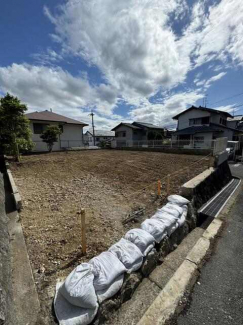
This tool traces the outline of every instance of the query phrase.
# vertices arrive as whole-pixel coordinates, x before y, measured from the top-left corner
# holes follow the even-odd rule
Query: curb
[[[10,169],[7,168],[7,174],[12,191],[17,212],[18,210],[19,212],[22,208],[22,200],[17,187],[15,183],[14,179],[10,170]]]
[[[137,324],[138,325],[160,325],[165,324],[177,314],[178,314],[182,311],[183,307],[182,301],[185,296],[193,287],[199,274],[200,269],[204,263],[205,258],[210,250],[214,240],[222,228],[223,222],[219,220],[215,219],[209,226],[186,257],[184,261],[177,270],[169,281]]]

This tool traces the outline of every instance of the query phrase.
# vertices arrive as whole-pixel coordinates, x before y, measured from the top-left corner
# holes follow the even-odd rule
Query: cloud
[[[157,0],[151,1],[125,0],[121,1],[107,0],[73,1],[69,0],[66,4],[62,6],[59,14],[54,16],[46,8],[45,11],[50,20],[55,24],[56,35],[63,40],[63,47],[73,55],[81,56],[90,64],[95,65],[101,70],[108,82],[115,87],[125,100],[132,100],[136,97],[147,98],[157,92],[161,87],[170,88],[184,81],[187,73],[190,68],[190,62],[189,57],[185,57],[178,46],[175,35],[169,25],[170,15],[175,14],[178,18],[187,4],[181,0],[172,0],[168,2]]]
[[[190,11],[185,1],[181,0],[162,1],[158,0],[151,1],[145,0],[125,0],[121,1],[107,0],[101,0],[79,1],[67,0],[66,4],[59,6],[59,11],[54,16],[46,6],[44,10],[46,15],[55,26],[55,31],[53,35],[62,44],[63,50],[71,55],[80,56],[86,60],[88,64],[97,66],[101,71],[109,84],[116,88],[120,96],[129,103],[139,102],[154,95],[161,90],[171,89],[184,82],[189,71],[207,62],[217,59],[226,62],[229,56],[238,64],[243,64],[243,42],[241,36],[243,32],[243,8],[238,0],[223,0],[216,4],[208,5],[208,2],[197,2]],[[185,17],[186,13],[188,23],[184,28],[182,36],[178,37],[172,27],[175,20]],[[198,80],[198,86],[202,85],[203,81]]]
[[[39,53],[35,53],[31,55],[33,57],[37,64],[42,65],[51,65],[55,64],[55,65],[64,59],[62,54],[58,53],[52,49],[51,48],[47,48],[47,50],[43,52]]]
[[[207,80],[204,86],[205,88],[209,88],[212,83],[220,79],[226,75],[226,72],[222,72],[214,76]]]
[[[131,110],[130,113],[131,120],[141,121],[145,121],[159,125],[170,127],[175,127],[177,122],[172,120],[173,117],[184,110],[189,106],[195,104],[198,100],[203,98],[204,94],[200,93],[197,91],[189,91],[187,92],[183,92],[175,94],[169,96],[161,103],[156,104],[152,104],[146,100],[142,103],[136,108]]]
[[[34,66],[26,64],[19,65],[14,63],[11,67],[0,67],[0,89],[5,92],[9,92],[18,97],[32,109],[40,109],[40,110],[52,108],[60,113],[65,112],[71,117],[87,115],[87,111],[94,107],[99,116],[100,121],[108,119],[112,120],[111,114],[117,103],[117,95],[112,87],[102,84],[93,88],[89,83],[87,79],[83,79],[79,77],[74,77],[63,69],[43,66]],[[117,121],[117,116],[112,117]]]

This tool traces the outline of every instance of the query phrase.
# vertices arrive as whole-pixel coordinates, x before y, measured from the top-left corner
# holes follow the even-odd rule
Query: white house
[[[115,140],[115,132],[107,130],[95,130],[95,139],[94,139],[92,130],[88,130],[84,135],[84,141],[85,145],[93,146],[95,142],[96,147],[97,145],[98,147],[101,143],[102,142],[111,142],[114,138]]]
[[[32,131],[32,139],[35,144],[33,151],[47,151],[47,145],[41,140],[40,136],[48,125],[58,125],[62,132],[59,137],[58,142],[55,143],[53,147],[53,151],[57,151],[62,150],[66,148],[77,147],[84,147],[83,134],[83,127],[88,126],[88,124],[54,113],[51,111],[46,110],[46,111],[37,112],[29,113],[25,115],[30,121],[30,127]]]
[[[193,106],[173,117],[173,119],[177,120],[177,129],[173,136],[173,140],[182,140],[189,143],[187,144],[193,143],[195,147],[200,147],[202,143],[210,145],[211,141],[217,138],[227,137],[230,142],[233,138],[237,131],[235,127],[230,123],[232,115],[227,112],[221,111],[214,109],[202,107],[197,107]]]
[[[135,141],[139,141],[158,140],[162,139],[167,136],[167,131],[165,128],[151,124],[152,123],[142,122],[134,122],[132,123],[121,123],[112,129],[112,131],[115,131],[116,143],[118,147],[126,146],[128,144],[126,143],[131,143]]]

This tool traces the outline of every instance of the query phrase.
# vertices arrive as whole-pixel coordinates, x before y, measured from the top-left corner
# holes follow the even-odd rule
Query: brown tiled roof
[[[59,114],[54,113],[50,111],[47,110],[45,111],[38,112],[28,113],[24,115],[30,120],[46,121],[55,122],[61,122],[69,124],[77,124],[85,126],[89,126],[86,123],[69,118]]]

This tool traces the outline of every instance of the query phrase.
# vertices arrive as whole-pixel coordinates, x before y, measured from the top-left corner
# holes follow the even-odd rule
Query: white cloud
[[[97,121],[106,121],[106,125],[113,125],[112,120],[118,120],[118,116],[110,116],[116,104],[117,100],[117,96],[113,88],[103,84],[93,88],[89,83],[87,79],[83,79],[79,77],[74,77],[67,72],[59,68],[40,66],[33,66],[25,64],[19,65],[14,63],[11,67],[0,67],[0,89],[5,92],[9,92],[14,95],[17,96],[33,110],[40,109],[40,110],[52,108],[61,114],[65,112],[68,116],[75,117],[86,117],[90,108],[96,108],[97,116]]]
[[[55,26],[55,30],[50,37],[57,43],[55,47],[61,46],[60,53],[49,48],[43,53],[35,54],[35,58],[40,66],[33,66],[25,64],[0,68],[0,90],[12,92],[32,108],[44,109],[51,107],[72,117],[83,117],[91,107],[96,109],[98,122],[110,127],[121,117],[113,114],[119,102],[124,102],[131,107],[128,119],[146,120],[158,124],[166,123],[168,125],[172,123],[171,117],[204,96],[200,91],[205,90],[227,73],[221,72],[205,81],[200,71],[193,80],[198,90],[174,94],[154,103],[149,102],[152,96],[163,94],[184,83],[188,72],[206,63],[217,59],[217,66],[210,68],[219,71],[221,66],[228,68],[231,60],[236,66],[243,66],[243,7],[239,0],[222,0],[209,6],[207,1],[199,1],[190,9],[185,0],[121,0],[66,0],[65,4],[58,7],[54,16],[46,6],[43,12]],[[88,65],[93,65],[99,68],[106,82],[93,87],[89,82],[88,76],[81,72],[79,77],[74,77],[69,73],[58,67],[53,67],[69,55],[84,58]],[[173,23],[187,16],[187,22],[181,37],[173,28]]]
[[[137,108],[130,111],[130,116],[132,120],[142,121],[146,121],[158,125],[163,125],[169,127],[175,126],[177,122],[172,120],[172,117],[176,115],[184,110],[189,106],[195,104],[197,100],[202,99],[204,95],[196,91],[190,91],[186,92],[182,92],[167,97],[162,103],[156,104],[152,104],[146,100],[142,103]]]
[[[214,76],[207,80],[204,86],[206,88],[210,87],[211,84],[216,81],[219,80],[226,75],[226,72],[222,72]]]
[[[52,16],[49,11],[45,9],[46,14],[55,25],[56,35],[63,40],[63,47],[74,55],[82,56],[88,62],[99,67],[109,83],[113,85],[126,100],[131,101],[136,97],[146,98],[156,93],[160,87],[169,88],[183,82],[190,67],[189,57],[185,57],[178,46],[175,35],[169,26],[170,14],[180,15],[185,7],[185,2],[181,0],[162,1],[158,0],[151,1],[125,0],[121,1],[107,0],[95,0],[74,2],[70,0],[62,6],[60,14],[56,16]]]

